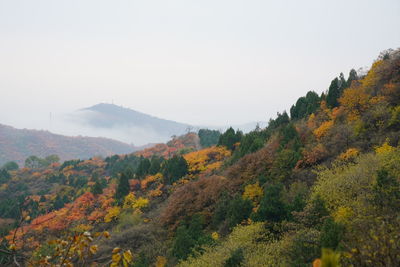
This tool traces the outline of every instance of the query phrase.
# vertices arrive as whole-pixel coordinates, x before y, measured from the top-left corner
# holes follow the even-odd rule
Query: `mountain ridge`
[[[88,158],[99,155],[106,156],[118,153],[122,154],[131,153],[142,148],[137,147],[115,140],[109,138],[101,137],[75,136],[67,136],[53,133],[47,130],[22,129],[18,129],[8,125],[0,124],[0,165],[8,161],[15,161],[19,164],[23,164],[25,159],[32,155],[43,157],[53,154],[57,154],[61,160],[65,160],[79,158]]]

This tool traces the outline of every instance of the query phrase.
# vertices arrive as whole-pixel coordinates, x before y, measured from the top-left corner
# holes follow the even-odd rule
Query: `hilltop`
[[[134,143],[151,143],[165,141],[169,140],[172,135],[181,135],[187,132],[188,129],[193,127],[187,124],[159,118],[128,108],[112,104],[101,103],[90,107],[81,109],[74,113],[73,116],[76,120],[81,122],[82,125],[91,127],[95,129],[107,130],[124,133],[128,133],[132,136]]]

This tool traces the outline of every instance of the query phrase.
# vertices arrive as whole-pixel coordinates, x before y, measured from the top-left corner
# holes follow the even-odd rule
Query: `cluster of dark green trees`
[[[48,166],[53,163],[59,162],[60,158],[56,155],[51,155],[44,158],[41,158],[37,156],[32,155],[25,160],[25,167],[35,169],[40,168],[44,168]]]
[[[309,91],[306,95],[305,97],[301,97],[297,100],[296,104],[291,107],[290,110],[290,117],[293,119],[299,119],[304,118],[313,113],[319,108],[321,99],[319,95],[313,91]]]
[[[344,77],[343,73],[340,73],[339,77],[337,77],[332,80],[327,93],[326,98],[327,105],[331,108],[339,106],[339,104],[338,100],[342,94],[345,89],[351,86],[352,81],[359,79],[357,73],[353,68],[350,72],[347,81]]]
[[[0,168],[0,169],[4,169],[8,171],[12,171],[17,170],[19,169],[19,165],[15,162],[14,161],[10,161],[6,163]]]
[[[240,142],[243,136],[243,134],[240,130],[236,131],[231,127],[224,132],[224,133],[220,135],[217,146],[224,146],[230,150],[234,151],[236,144]]]
[[[203,245],[207,244],[211,244],[214,240],[208,235],[204,234],[205,223],[204,218],[201,214],[194,214],[190,219],[181,222],[180,226],[177,228],[174,240],[173,239],[172,254],[178,259],[185,259],[195,250]]]
[[[198,132],[198,134],[200,141],[200,145],[204,148],[212,146],[217,144],[219,140],[221,134],[219,131],[215,130],[204,129],[200,129]]]
[[[118,187],[116,193],[116,197],[117,201],[121,202],[125,196],[129,193],[130,189],[129,182],[130,179],[142,179],[148,175],[153,175],[158,173],[162,173],[164,180],[165,185],[169,185],[175,182],[180,179],[184,176],[188,174],[188,165],[186,161],[182,155],[176,155],[168,159],[164,159],[160,157],[155,156],[149,159],[143,157],[139,157],[136,169],[129,166],[123,171],[120,173]]]
[[[0,169],[0,184],[2,184],[6,183],[10,180],[11,176],[7,170],[5,169]]]

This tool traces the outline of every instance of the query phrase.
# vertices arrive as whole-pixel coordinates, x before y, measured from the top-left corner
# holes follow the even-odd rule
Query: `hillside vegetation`
[[[270,120],[267,128],[258,128],[246,134],[231,128],[223,133],[205,129],[174,138],[168,143],[131,154],[66,161],[61,164],[56,161],[19,168],[11,163],[6,164],[0,172],[0,226],[2,238],[0,254],[0,263],[4,265],[35,266],[301,266],[399,266],[400,259],[400,50],[387,50],[375,60],[367,74],[362,75],[352,70],[346,79],[342,73],[331,82],[328,90],[320,95],[312,91],[297,100],[288,112],[278,113],[276,118]]]
[[[70,137],[51,133],[47,131],[43,131],[23,129],[18,129],[8,126],[0,124],[0,166],[8,161],[15,161],[19,164],[22,165],[27,157],[34,155],[44,157],[51,155],[56,154],[63,160],[76,159],[74,158],[87,159],[94,156],[107,156],[115,154],[124,154],[131,153],[139,148],[112,139],[96,137]]]

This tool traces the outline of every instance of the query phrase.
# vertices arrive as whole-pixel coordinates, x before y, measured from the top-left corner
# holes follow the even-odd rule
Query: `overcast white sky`
[[[64,1],[0,0],[0,122],[18,127],[45,128],[51,111],[54,116],[102,102],[112,102],[163,118],[194,124],[238,124],[254,121],[266,121],[278,111],[286,109],[309,90],[320,92],[327,89],[332,78],[342,72],[346,75],[350,69],[369,66],[381,50],[400,47],[400,0],[395,0],[275,1],[240,1],[232,0],[130,1],[72,0]]]

